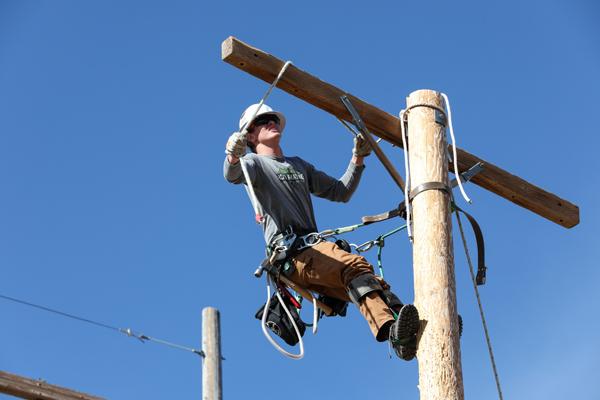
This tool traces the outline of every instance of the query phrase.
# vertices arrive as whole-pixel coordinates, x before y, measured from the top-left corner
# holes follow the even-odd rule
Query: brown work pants
[[[346,301],[350,301],[348,293],[348,284],[359,275],[368,274],[374,275],[373,268],[364,257],[341,250],[335,243],[324,241],[306,249],[291,259],[296,269],[289,278],[295,283],[306,289],[331,297]],[[384,341],[388,339],[387,334],[390,324],[394,321],[394,317],[390,309],[377,292],[371,292],[360,301],[359,308],[361,313],[367,321],[373,334],[378,341]],[[389,289],[389,285],[382,278],[376,277],[384,289]]]

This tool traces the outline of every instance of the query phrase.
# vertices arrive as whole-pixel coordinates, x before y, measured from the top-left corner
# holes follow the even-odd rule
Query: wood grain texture
[[[102,400],[102,398],[54,385],[49,384],[41,380],[36,380],[0,371],[0,393],[4,393],[13,396],[24,399],[35,400]]]
[[[478,162],[485,164],[484,170],[473,178],[472,182],[506,199],[566,228],[571,228],[579,223],[579,208],[574,204],[528,182],[502,169],[463,150],[458,149],[459,172],[463,172]],[[300,69],[292,64],[288,68],[279,82],[277,87],[345,121],[352,122],[352,118],[340,100],[340,96],[347,95],[372,133],[401,148],[400,122],[397,117],[381,110],[342,90]],[[234,37],[229,37],[222,44],[222,60],[270,84],[275,78],[284,64],[282,60],[242,42]]]
[[[412,200],[413,230],[413,254],[415,305],[419,311],[422,322],[417,355],[419,366],[419,387],[421,400],[464,400],[458,320],[456,306],[456,293],[450,213],[450,197],[446,192],[439,190],[428,190],[420,193]],[[408,117],[410,180],[411,189],[428,182],[440,182],[448,186],[448,174],[445,128],[435,122],[433,109],[424,107],[412,108]],[[431,104],[439,107],[443,103],[439,93],[429,90],[421,90],[411,94],[407,100],[407,105],[422,104]]]

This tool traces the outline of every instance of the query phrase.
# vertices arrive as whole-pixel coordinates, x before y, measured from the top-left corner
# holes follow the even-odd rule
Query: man
[[[318,232],[310,194],[333,201],[348,202],[358,185],[364,168],[364,158],[371,153],[370,145],[360,137],[355,139],[352,159],[344,175],[339,180],[327,175],[299,157],[285,157],[280,144],[286,122],[285,116],[265,105],[254,104],[247,108],[241,116],[239,126],[240,132],[247,126],[247,136],[235,131],[226,143],[226,158],[224,164],[224,175],[227,181],[235,184],[246,183],[241,166],[240,157],[244,162],[255,193],[259,213],[264,216],[263,223],[265,241],[269,246],[291,227],[297,236]],[[390,340],[398,356],[406,360],[414,358],[416,351],[416,336],[419,326],[418,312],[413,305],[403,305],[383,279],[374,275],[373,267],[361,256],[344,251],[333,242],[322,241],[295,253],[288,261],[293,267],[285,273],[294,282],[304,288],[334,299],[353,302],[367,321],[376,340],[380,342]],[[246,154],[246,147],[253,152]]]

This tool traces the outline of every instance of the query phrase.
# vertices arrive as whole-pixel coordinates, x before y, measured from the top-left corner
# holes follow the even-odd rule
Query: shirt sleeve
[[[225,179],[229,182],[235,184],[246,183],[246,181],[241,167],[241,163],[244,162],[250,177],[253,182],[255,180],[256,172],[256,164],[254,158],[246,156],[242,157],[238,163],[232,164],[228,161],[227,157],[225,157],[223,171]]]
[[[307,162],[306,166],[310,190],[315,195],[332,201],[341,202],[348,202],[358,186],[363,171],[365,166],[358,166],[350,162],[344,174],[340,179],[336,179],[317,169],[311,164]]]

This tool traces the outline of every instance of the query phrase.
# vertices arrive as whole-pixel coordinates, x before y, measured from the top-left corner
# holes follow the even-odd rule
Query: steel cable
[[[455,210],[456,217],[464,248],[471,278],[477,301],[481,319],[484,330],[487,345],[498,393],[499,399],[503,400],[503,397],[497,369],[495,361],[491,342],[484,313],[483,308],[478,289],[474,272],[474,270],[467,244],[462,224],[458,210]]]
[[[146,341],[150,341],[170,347],[191,352],[203,357],[205,356],[203,351],[188,347],[145,335],[141,333],[137,333],[130,328],[120,328],[71,314],[47,307],[22,300],[12,297],[0,294],[0,298],[41,310],[52,313],[75,320],[118,332],[137,339],[143,343]]]

